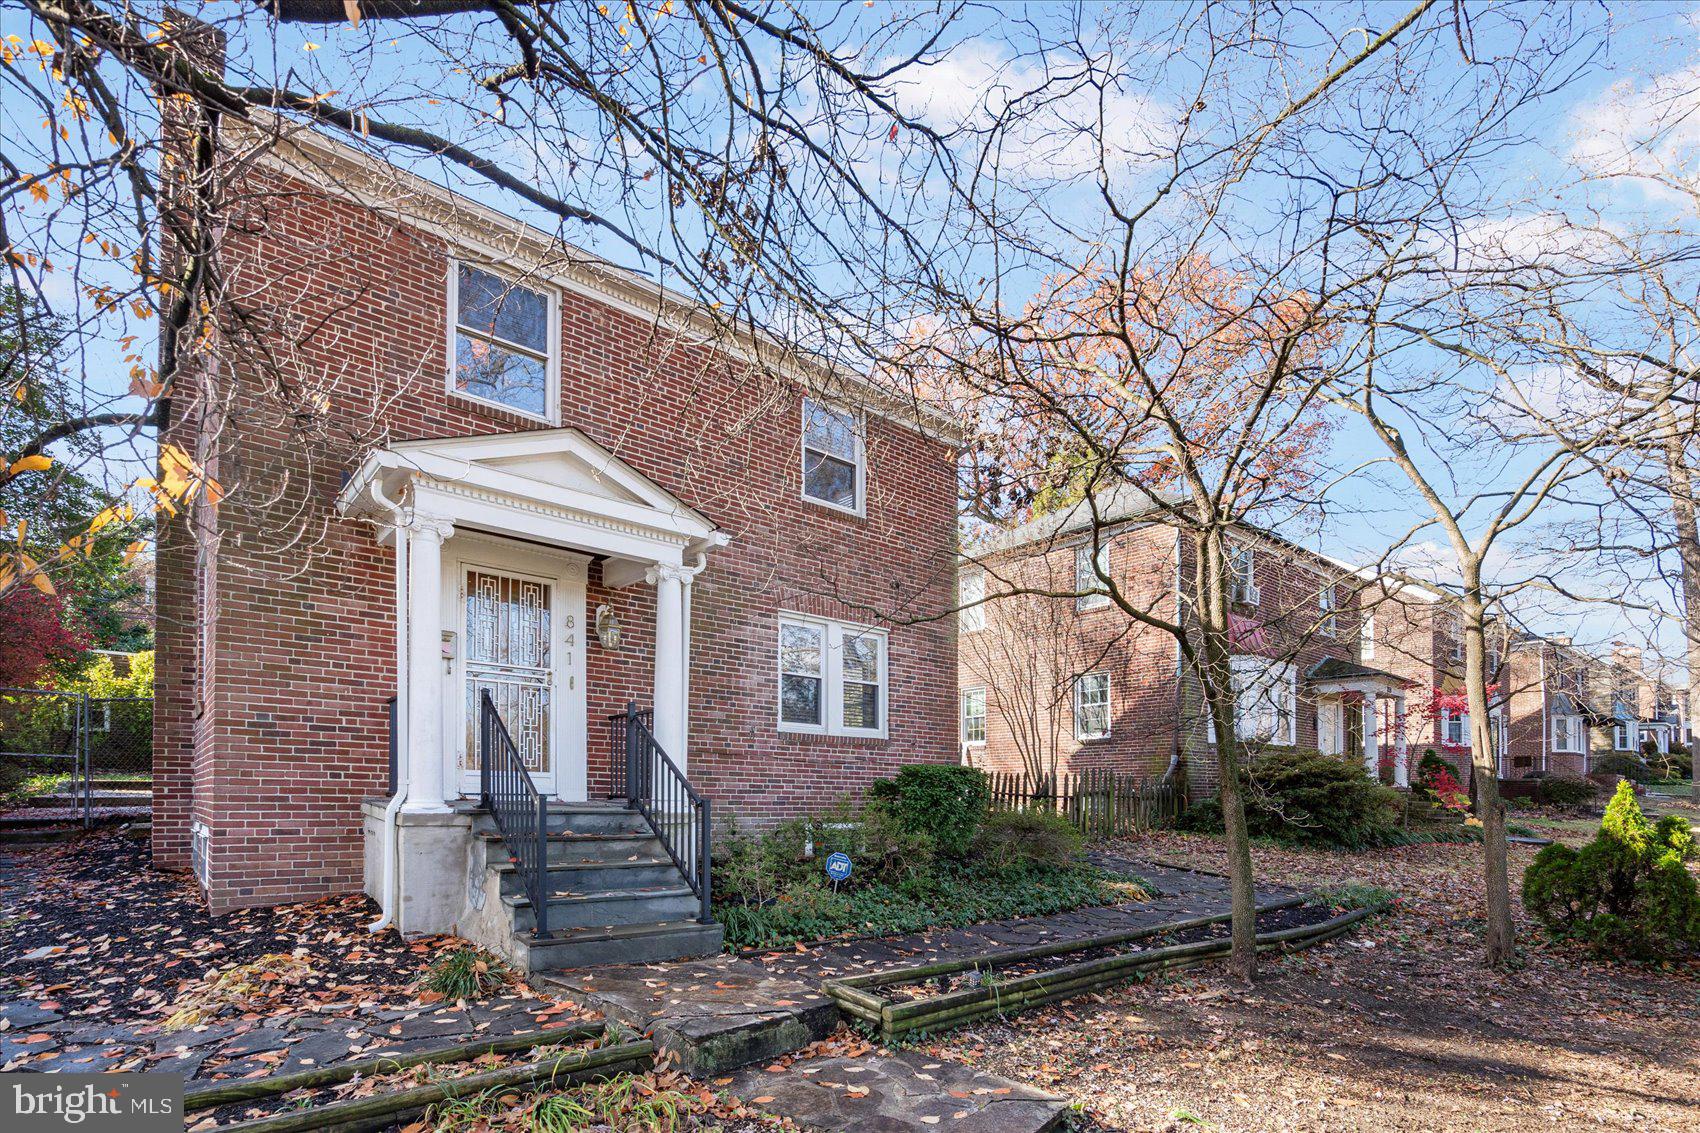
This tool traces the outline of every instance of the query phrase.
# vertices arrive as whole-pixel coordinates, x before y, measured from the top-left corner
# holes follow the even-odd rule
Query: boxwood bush
[[[1249,834],[1294,844],[1351,849],[1406,843],[1397,823],[1400,804],[1398,793],[1368,778],[1356,762],[1313,749],[1276,747],[1259,751],[1240,772]],[[1213,798],[1191,807],[1182,820],[1183,828],[1217,833],[1224,827],[1219,802]]]
[[[885,808],[908,828],[926,833],[935,841],[939,853],[947,857],[961,859],[968,855],[975,835],[986,816],[990,801],[990,788],[986,775],[977,769],[948,764],[919,764],[902,767],[894,779],[876,781],[867,792],[870,802]]]

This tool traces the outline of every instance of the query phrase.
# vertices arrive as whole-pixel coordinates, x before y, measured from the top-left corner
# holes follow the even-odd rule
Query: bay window
[[[1553,732],[1552,744],[1554,751],[1575,753],[1583,751],[1585,731],[1582,717],[1574,715],[1554,715],[1552,723]]]

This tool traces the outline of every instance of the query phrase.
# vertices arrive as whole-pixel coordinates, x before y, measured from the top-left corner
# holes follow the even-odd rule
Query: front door
[[[450,591],[455,608],[444,624],[459,627],[446,702],[456,717],[450,729],[454,776],[462,794],[474,797],[479,793],[479,713],[484,693],[489,695],[531,776],[542,793],[570,799],[584,799],[586,746],[583,673],[584,565],[578,556],[563,554],[560,558],[527,548],[475,541],[455,555],[456,587]]]

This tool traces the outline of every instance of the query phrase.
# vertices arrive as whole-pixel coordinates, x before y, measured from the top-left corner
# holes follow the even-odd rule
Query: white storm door
[[[553,795],[559,730],[556,678],[559,661],[557,579],[468,564],[462,568],[461,590],[464,621],[460,671],[465,709],[461,740],[461,791],[475,796],[478,791],[478,744],[480,708],[484,694],[489,694],[525,766],[540,790]]]

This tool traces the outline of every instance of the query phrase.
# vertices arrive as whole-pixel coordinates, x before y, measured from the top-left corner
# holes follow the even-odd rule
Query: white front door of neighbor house
[[[479,718],[483,694],[488,693],[535,784],[544,794],[576,801],[586,798],[586,743],[584,643],[586,559],[568,552],[555,553],[492,540],[458,536],[451,542],[454,586],[445,588],[445,626],[454,627],[445,651],[449,658],[445,708],[452,716],[445,729],[452,766],[449,776],[464,797],[479,794]]]

